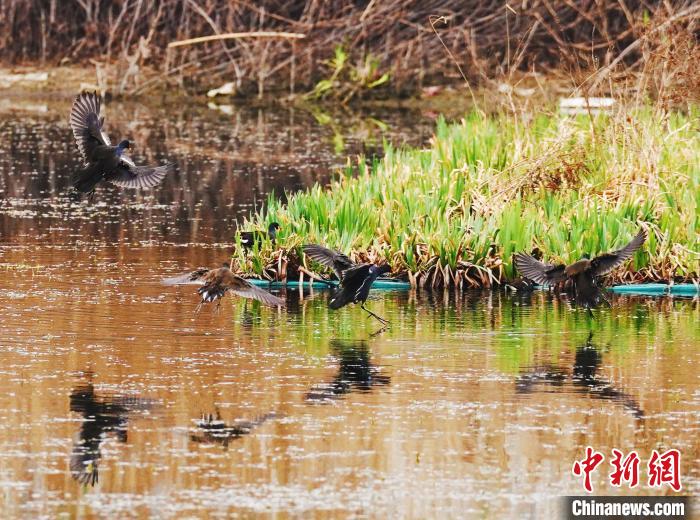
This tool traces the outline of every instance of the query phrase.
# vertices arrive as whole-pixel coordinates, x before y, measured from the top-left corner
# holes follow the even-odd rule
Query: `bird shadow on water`
[[[230,441],[238,439],[249,434],[257,427],[271,419],[278,418],[278,414],[272,412],[259,416],[252,420],[238,420],[229,424],[223,420],[218,409],[216,409],[215,414],[203,414],[201,418],[194,420],[195,427],[195,431],[189,435],[192,442],[207,444],[218,444],[227,449]]]
[[[533,394],[539,392],[548,392],[552,389],[563,391],[570,391],[575,394],[589,397],[595,399],[610,400],[619,404],[633,415],[638,421],[644,421],[646,415],[635,398],[622,390],[618,389],[608,380],[598,374],[602,359],[601,349],[593,343],[593,332],[590,331],[586,342],[576,348],[574,360],[571,371],[562,367],[549,365],[531,368],[526,372],[520,374],[515,381],[516,393],[522,395]]]
[[[390,324],[386,323],[379,328],[373,332],[369,334],[369,337],[372,338],[379,336],[390,328]]]
[[[158,405],[155,400],[133,396],[110,394],[98,395],[95,390],[90,373],[86,381],[79,382],[72,390],[69,397],[70,405],[70,411],[82,415],[82,422],[75,439],[69,463],[71,475],[79,484],[95,486],[99,478],[99,465],[101,457],[101,443],[111,434],[121,443],[126,443],[128,438],[128,420],[134,414],[152,411]]]
[[[391,384],[391,377],[384,373],[382,369],[371,362],[369,347],[367,340],[331,340],[330,351],[338,360],[338,371],[331,381],[315,386],[305,396],[306,402],[328,403],[333,400],[338,399],[351,392],[370,392],[376,387],[385,387]]]

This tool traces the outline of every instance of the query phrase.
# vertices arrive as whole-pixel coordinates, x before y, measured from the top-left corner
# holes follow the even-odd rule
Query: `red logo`
[[[665,484],[669,484],[672,489],[677,492],[681,490],[680,473],[680,463],[681,453],[676,449],[671,449],[661,454],[654,450],[648,463],[648,476],[649,474],[648,485],[651,487],[661,487]]]
[[[678,449],[670,449],[660,454],[657,450],[653,450],[647,465],[648,486],[652,488],[659,488],[667,484],[676,492],[682,490],[680,470],[680,463],[681,455]],[[610,486],[621,487],[624,481],[628,487],[633,488],[639,484],[639,474],[640,458],[637,452],[633,450],[626,455],[618,449],[612,449],[612,457],[610,461],[613,470],[609,475]],[[604,460],[605,456],[588,445],[584,459],[575,461],[572,468],[573,475],[583,478],[584,489],[589,493],[593,492],[591,480],[591,475]]]
[[[584,475],[584,487],[587,492],[593,492],[590,475],[604,459],[604,455],[594,451],[590,446],[586,448],[586,458],[580,461],[575,461],[572,470],[573,474],[577,476]]]
[[[610,463],[614,467],[614,471],[609,475],[611,486],[621,487],[622,480],[628,482],[631,489],[639,484],[639,466],[640,460],[636,451],[630,452],[623,460],[623,452],[613,448],[612,452],[614,456]]]

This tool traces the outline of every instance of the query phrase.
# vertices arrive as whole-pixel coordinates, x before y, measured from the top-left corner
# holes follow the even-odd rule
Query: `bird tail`
[[[595,280],[590,283],[579,283],[575,284],[575,301],[577,306],[589,309],[596,308],[604,299],[601,289],[595,284]]]
[[[88,166],[77,171],[73,176],[71,180],[73,186],[79,193],[90,193],[94,191],[95,187],[102,179],[102,175],[93,166]]]
[[[329,308],[336,310],[348,304],[353,302],[354,291],[349,290],[345,287],[341,287],[333,293],[329,302]]]
[[[198,289],[198,293],[202,296],[202,302],[206,302],[208,303],[223,297],[227,289],[219,285],[206,285]]]

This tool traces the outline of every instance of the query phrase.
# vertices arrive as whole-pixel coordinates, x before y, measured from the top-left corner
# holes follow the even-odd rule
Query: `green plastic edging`
[[[691,296],[700,294],[700,286],[693,284],[678,284],[674,285],[660,284],[655,284],[643,284],[621,285],[610,287],[610,290],[617,293],[632,294],[657,295],[684,295]]]
[[[616,293],[628,294],[651,295],[675,295],[692,296],[700,294],[700,286],[692,284],[679,284],[673,285],[653,284],[641,284],[619,285],[607,288]],[[411,286],[409,282],[396,280],[380,279],[373,282],[372,289],[395,290],[410,290]],[[248,279],[249,282],[256,286],[278,288],[285,287],[298,288],[301,283],[297,281],[277,282],[271,282],[267,280],[257,279]],[[332,285],[334,288],[338,285],[336,281],[331,281],[327,283],[303,281],[301,284],[303,288],[310,288],[321,289],[328,288]]]
[[[298,288],[301,284],[303,288],[310,288],[321,289],[335,287],[339,284],[335,281],[330,281],[328,284],[316,281],[312,282],[305,281],[301,283],[297,281],[277,282],[271,282],[266,280],[256,279],[246,279],[255,286],[276,288],[289,287]],[[411,287],[410,283],[396,280],[376,280],[372,285],[372,289],[395,290],[409,290]]]

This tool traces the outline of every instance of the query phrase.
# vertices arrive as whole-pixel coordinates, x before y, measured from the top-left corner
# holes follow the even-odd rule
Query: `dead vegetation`
[[[339,47],[347,57],[348,68],[369,84],[387,75],[381,90],[393,94],[414,93],[427,85],[463,82],[462,73],[470,83],[526,72],[562,71],[577,84],[590,91],[608,89],[611,82],[626,80],[634,91],[650,91],[672,103],[698,92],[698,24],[700,5],[690,1],[671,2],[628,0],[613,2],[535,0],[509,3],[492,0],[421,2],[413,0],[353,1],[295,0],[291,1],[165,0],[153,3],[142,0],[78,0],[74,3],[55,0],[10,0],[0,4],[0,46],[4,64],[38,63],[48,65],[65,64],[95,66],[101,85],[117,93],[137,93],[170,85],[198,89],[231,81],[234,94],[271,91],[308,92],[333,74],[332,60]],[[207,36],[209,41],[169,47],[171,43]],[[376,79],[361,76],[372,63]],[[349,88],[338,94],[345,97]]]

